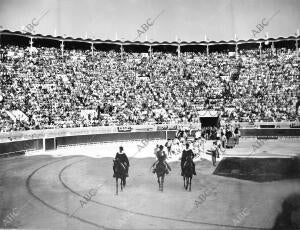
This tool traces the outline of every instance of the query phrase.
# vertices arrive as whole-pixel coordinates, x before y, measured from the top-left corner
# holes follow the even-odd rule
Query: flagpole
[[[268,39],[269,37],[268,32],[266,32],[265,37],[266,41],[265,44],[268,45],[269,43]]]

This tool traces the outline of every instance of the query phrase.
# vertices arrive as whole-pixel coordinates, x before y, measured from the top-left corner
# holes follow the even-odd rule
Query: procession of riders
[[[156,167],[158,163],[162,163],[165,167],[165,173],[168,174],[171,168],[167,162],[167,159],[175,155],[180,156],[181,164],[181,174],[183,177],[183,168],[188,158],[192,159],[193,174],[196,175],[195,165],[193,159],[200,157],[202,152],[204,155],[204,143],[206,142],[206,138],[200,130],[196,130],[192,137],[190,131],[181,129],[182,130],[178,130],[174,139],[168,139],[164,146],[162,145],[156,145],[154,150],[154,154],[157,160],[153,164],[151,168],[153,173],[156,173]],[[213,166],[216,166],[216,160],[220,155],[221,150],[224,145],[224,140],[219,138],[218,140],[213,142],[213,146],[208,150],[208,154],[212,156],[212,162]],[[128,177],[129,166],[130,166],[128,158],[122,146],[119,148],[119,152],[116,153],[115,160],[119,160],[124,168],[125,172],[125,177]],[[116,177],[115,172],[115,164],[113,167],[114,174],[113,177]]]

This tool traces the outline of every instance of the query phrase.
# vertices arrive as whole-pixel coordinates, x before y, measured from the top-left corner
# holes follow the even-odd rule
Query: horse
[[[114,166],[113,166],[115,170],[116,186],[116,195],[118,195],[118,179],[121,179],[120,186],[121,184],[121,191],[123,191],[123,187],[127,186],[126,185],[126,166],[119,160],[121,159],[116,159],[112,162],[114,162]]]
[[[185,162],[183,166],[183,173],[184,187],[187,191],[188,187],[190,192],[191,190],[191,183],[193,175],[193,162],[191,157],[188,157]]]
[[[167,169],[165,163],[163,161],[159,161],[156,166],[156,170],[155,170],[157,177],[158,181],[157,179],[159,186],[159,191],[163,192],[163,187],[164,179]]]

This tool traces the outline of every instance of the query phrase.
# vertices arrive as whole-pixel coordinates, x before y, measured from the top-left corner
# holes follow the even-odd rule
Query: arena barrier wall
[[[269,128],[264,128],[260,129],[240,129],[241,135],[242,137],[257,136],[300,136],[300,129],[294,128],[283,129]]]
[[[141,140],[148,139],[146,140],[157,139],[166,139],[167,137],[167,131],[151,131],[149,132],[133,132],[113,133],[103,134],[91,135],[69,136],[61,137],[57,137],[56,139],[56,143],[57,147],[62,146],[70,145],[85,144],[94,143],[105,142],[124,141],[137,140]],[[171,135],[171,131],[168,131],[168,135]],[[175,132],[174,130],[174,134],[175,136]]]
[[[167,131],[162,131],[138,132],[122,132],[118,133],[96,134],[86,135],[66,136],[54,137],[39,139],[28,140],[8,142],[4,143],[0,143],[0,155],[6,155],[16,153],[16,152],[25,153],[25,151],[38,150],[53,150],[59,147],[75,145],[91,144],[95,143],[108,142],[122,141],[139,140],[146,140],[163,139],[174,138],[177,131]]]
[[[63,146],[89,144],[95,143],[108,142],[122,141],[139,140],[147,140],[175,138],[176,130],[162,130],[160,131],[120,132],[112,133],[107,133],[79,135],[69,135],[61,136],[51,137],[47,137],[36,139],[25,140],[15,141],[0,143],[0,157],[16,153],[24,154],[26,150],[27,151],[36,150],[52,150],[58,147]],[[242,137],[269,136],[285,136],[287,137],[300,136],[300,129],[298,128],[279,129],[273,128],[264,128],[262,129],[240,129]]]
[[[38,130],[16,131],[6,132],[0,133],[0,143],[5,142],[16,141],[27,140],[47,138],[62,136],[68,136],[87,135],[98,134],[117,133],[120,128],[128,127],[133,132],[141,132],[156,131],[177,130],[178,126],[184,125],[180,123],[175,124],[173,123],[165,123],[167,124],[145,125],[141,125],[119,126],[106,126],[88,127],[66,128],[48,129]],[[190,126],[195,127],[198,125],[191,122]]]
[[[43,149],[43,139],[31,139],[33,140],[16,141],[12,142],[0,143],[0,156],[6,156],[6,155],[18,153],[23,154],[27,151],[34,150],[38,150]]]

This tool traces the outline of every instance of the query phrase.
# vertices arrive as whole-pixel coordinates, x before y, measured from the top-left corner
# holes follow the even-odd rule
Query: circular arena
[[[163,144],[167,140],[157,139],[153,140],[119,141],[85,145],[62,146],[50,151],[40,150],[28,151],[23,155],[1,159],[1,176],[3,213],[13,210],[12,221],[5,227],[23,229],[198,229],[271,229],[283,210],[283,204],[285,200],[292,199],[292,203],[296,205],[299,200],[298,194],[300,185],[299,178],[273,178],[269,181],[258,181],[238,179],[230,176],[213,175],[216,168],[212,165],[210,156],[204,153],[213,143],[209,140],[205,142],[203,151],[195,158],[197,175],[192,179],[192,191],[188,192],[183,187],[183,182],[180,172],[179,155],[175,154],[167,158],[172,170],[166,177],[163,192],[159,191],[155,175],[151,172],[150,168],[155,159],[153,151],[156,144]],[[284,160],[299,154],[299,137],[275,139],[265,140],[263,145],[252,153],[248,150],[257,142],[256,138],[241,138],[239,145],[222,153],[218,161],[234,156],[238,159],[243,156],[261,161],[275,157],[277,164],[272,167],[284,167]],[[130,162],[129,177],[125,189],[116,196],[115,181],[112,177],[112,160],[120,145],[124,147]],[[299,213],[295,209],[291,216],[295,223],[299,223]],[[273,169],[272,174],[280,175],[277,169]],[[252,165],[252,170],[260,168]],[[8,220],[7,216],[2,219]]]
[[[170,1],[127,0],[122,2],[94,1],[33,1],[0,0],[0,229],[114,229],[118,230],[179,229],[224,230],[245,229],[300,230],[300,99],[299,14],[300,4],[293,0],[264,2],[240,0],[205,0]],[[191,178],[190,190],[183,178]]]

